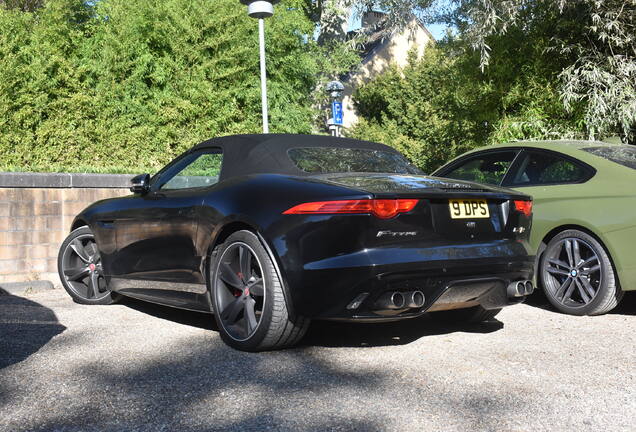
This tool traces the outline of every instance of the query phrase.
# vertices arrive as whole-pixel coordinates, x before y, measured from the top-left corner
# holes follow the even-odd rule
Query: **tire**
[[[83,226],[72,231],[62,244],[58,254],[58,273],[63,287],[76,303],[88,305],[111,305],[120,299],[119,295],[110,291],[107,281],[102,272],[101,261],[95,238],[89,227]],[[97,291],[93,291],[93,287],[97,287]]]
[[[551,304],[561,312],[572,315],[598,315],[606,313],[617,306],[624,294],[620,287],[610,256],[604,246],[595,238],[587,233],[577,230],[566,230],[555,236],[548,244],[541,257],[539,269],[539,275],[545,295]]]
[[[270,257],[256,235],[249,231],[242,230],[234,233],[215,251],[215,255],[210,261],[210,282],[212,306],[215,318],[221,337],[226,344],[238,350],[254,352],[286,348],[295,345],[305,334],[309,325],[309,320],[299,316],[295,321],[290,320],[281,281]]]
[[[447,311],[431,312],[430,314],[432,318],[443,322],[474,323],[479,323],[491,320],[503,309],[485,309],[481,306],[476,306],[470,308],[449,310]]]

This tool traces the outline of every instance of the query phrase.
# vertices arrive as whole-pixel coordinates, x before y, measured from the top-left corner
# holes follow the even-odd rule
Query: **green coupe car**
[[[636,290],[636,146],[587,141],[535,141],[531,142],[517,142],[482,148],[467,153],[453,160],[434,172],[435,176],[467,180],[517,189],[534,197],[534,217],[530,241],[533,248],[537,251],[536,278],[551,304],[562,312],[575,315],[595,315],[605,313],[616,307],[626,290]]]

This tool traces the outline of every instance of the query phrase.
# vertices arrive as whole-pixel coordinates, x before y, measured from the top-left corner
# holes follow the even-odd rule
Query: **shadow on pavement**
[[[503,323],[497,320],[476,324],[454,323],[444,323],[435,321],[427,316],[388,323],[354,323],[319,321],[312,323],[306,336],[301,342],[301,346],[342,347],[371,347],[408,344],[426,336],[441,335],[458,332],[473,333],[489,333],[497,331],[503,328]]]
[[[199,328],[217,331],[217,327],[213,315],[205,313],[185,310],[172,307],[155,304],[135,299],[129,297],[125,297],[121,300],[121,304],[140,312],[159,318],[175,322],[181,324]]]
[[[469,388],[459,393],[424,367],[418,370],[415,376],[405,377],[405,388],[393,384],[395,377],[392,372],[373,363],[359,362],[367,355],[353,352],[343,355],[352,357],[352,361],[338,361],[334,353],[314,348],[318,346],[348,347],[405,344],[425,336],[455,332],[492,332],[504,327],[498,320],[474,326],[447,326],[425,317],[399,322],[367,325],[329,322],[315,323],[301,346],[293,349],[255,354],[236,351],[224,345],[219,338],[209,332],[186,338],[173,337],[151,356],[121,347],[122,339],[111,335],[94,339],[86,349],[101,351],[108,345],[108,356],[95,358],[86,353],[80,360],[71,358],[72,376],[55,371],[49,377],[44,371],[32,378],[30,370],[20,371],[19,379],[35,379],[36,386],[58,386],[54,397],[70,406],[65,409],[38,409],[36,414],[9,416],[6,430],[27,431],[114,431],[127,430],[150,431],[160,430],[199,431],[203,430],[248,431],[279,430],[312,431],[352,430],[373,432],[387,430],[387,423],[399,428],[400,422],[396,423],[378,408],[357,409],[356,402],[360,398],[374,404],[373,395],[383,391],[382,406],[389,404],[399,411],[414,412],[424,409],[439,418],[448,418],[465,423],[468,430],[494,430],[500,419],[512,415],[531,395],[516,388],[502,389],[495,396],[486,388]],[[51,311],[32,301],[4,295],[2,299],[31,308],[38,316],[38,323],[32,326],[24,322],[25,312],[13,335],[1,326],[2,353],[17,352],[23,358],[36,351],[52,337],[64,330]],[[211,316],[127,299],[123,305],[144,314],[207,330],[215,330]],[[25,381],[7,380],[0,384],[0,408],[19,406]]]
[[[612,314],[627,315],[636,316],[636,291],[630,291],[626,292],[623,298],[617,307],[613,310],[608,313]]]
[[[22,297],[13,296],[0,287],[0,370],[11,365],[22,361],[26,359],[45,345],[55,336],[67,329],[58,322],[57,318],[53,311],[35,302]]]
[[[545,295],[543,291],[539,289],[536,289],[531,296],[527,297],[524,303],[530,306],[535,307],[549,311],[553,312],[557,312],[552,306],[549,302]]]
[[[438,322],[426,316],[388,323],[356,323],[321,321],[315,321],[311,324],[307,334],[300,343],[300,346],[343,347],[370,347],[400,345],[407,344],[427,336],[447,334],[456,332],[475,333],[489,333],[497,331],[503,328],[503,323],[497,320],[476,324],[448,323]],[[150,303],[126,297],[121,303],[126,306],[138,311],[158,318],[172,321],[181,324],[210,330],[218,331],[214,317],[209,314],[183,310]]]
[[[166,346],[162,357],[140,358],[122,368],[115,364],[108,368],[99,363],[82,363],[73,373],[83,384],[72,397],[75,402],[73,411],[50,414],[21,426],[19,430],[40,431],[113,431],[126,430],[149,431],[161,430],[172,431],[263,431],[267,430],[320,431],[384,431],[391,420],[365,408],[358,409],[355,401],[384,389],[383,404],[395,404],[398,411],[417,412],[422,397],[434,401],[429,407],[437,417],[461,419],[468,424],[467,430],[494,430],[498,420],[516,411],[529,395],[512,388],[494,396],[486,389],[471,389],[459,394],[448,388],[447,382],[429,378],[429,372],[424,368],[417,372],[417,382],[407,394],[390,386],[394,376],[380,367],[333,361],[332,357],[309,347],[262,353],[245,353],[230,349],[217,338],[199,337]],[[107,394],[107,402],[99,398]]]

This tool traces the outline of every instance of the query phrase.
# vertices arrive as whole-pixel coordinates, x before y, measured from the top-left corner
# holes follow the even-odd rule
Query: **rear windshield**
[[[594,155],[604,158],[624,166],[634,169],[636,169],[636,147],[627,145],[618,145],[620,146],[608,147],[597,147],[583,148],[583,150]]]
[[[308,173],[317,174],[358,172],[392,173],[401,174],[421,174],[421,170],[410,164],[401,154],[379,150],[352,148],[315,147],[308,148],[293,148],[288,150],[289,157],[298,168]]]

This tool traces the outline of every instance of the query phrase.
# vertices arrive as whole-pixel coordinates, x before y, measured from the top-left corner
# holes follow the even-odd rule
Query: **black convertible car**
[[[382,144],[333,137],[276,134],[229,136],[207,141],[184,153],[151,178],[147,173],[133,178],[132,196],[98,201],[76,216],[70,234],[61,247],[58,262],[61,280],[74,301],[85,304],[110,304],[123,295],[180,308],[214,313],[222,339],[236,349],[255,351],[287,347],[301,340],[311,319],[376,321],[411,318],[430,312],[442,319],[481,321],[494,317],[501,307],[519,302],[532,291],[533,256],[529,256],[528,236],[532,218],[530,197],[509,190],[464,182],[424,176],[397,151]]]

